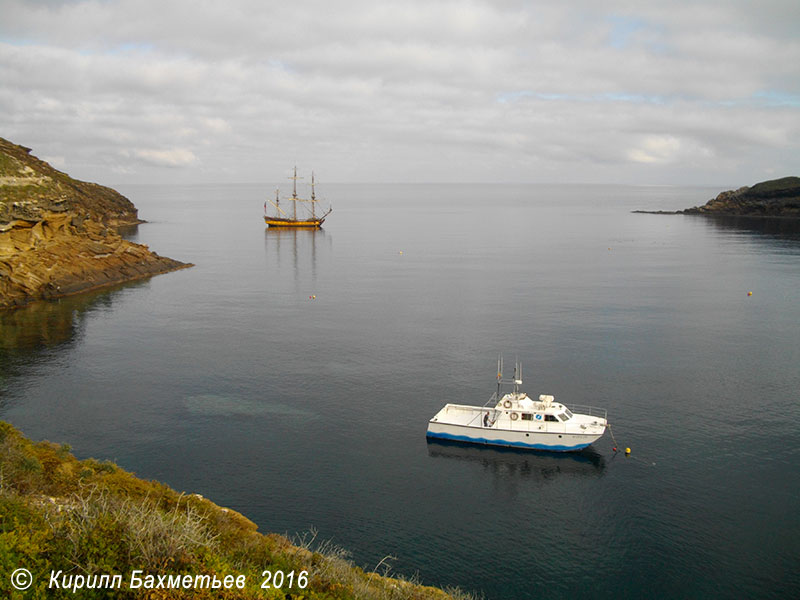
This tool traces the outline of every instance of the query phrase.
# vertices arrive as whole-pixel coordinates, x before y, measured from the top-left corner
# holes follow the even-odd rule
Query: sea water
[[[321,231],[266,230],[261,215],[273,184],[208,186],[119,186],[148,222],[125,234],[163,255],[195,263],[195,267],[116,288],[0,314],[0,416],[32,438],[70,443],[76,456],[113,460],[129,470],[240,511],[268,531],[297,536],[309,531],[349,550],[355,563],[368,569],[389,564],[394,572],[432,585],[457,586],[495,598],[787,598],[800,596],[800,402],[800,234],[791,221],[632,214],[632,209],[674,210],[704,203],[717,188],[551,185],[319,185],[317,191],[334,209]],[[532,453],[426,442],[426,422],[447,402],[483,404],[495,389],[496,361],[502,351],[506,365],[523,362],[525,392],[607,409],[616,441],[632,454],[615,453],[610,433],[580,454]]]

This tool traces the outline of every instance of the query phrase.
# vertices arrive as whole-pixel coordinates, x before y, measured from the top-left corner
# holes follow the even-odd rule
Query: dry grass
[[[320,540],[316,529],[296,536],[293,542],[283,536],[258,534],[256,525],[239,513],[219,506],[195,494],[183,495],[158,482],[144,481],[110,463],[75,459],[68,447],[45,442],[33,444],[7,423],[0,422],[0,571],[12,571],[23,564],[40,584],[25,597],[34,599],[54,597],[45,586],[51,569],[74,574],[132,573],[133,568],[156,574],[244,574],[250,584],[245,590],[166,590],[162,593],[115,589],[114,598],[274,598],[318,600],[473,600],[480,598],[457,588],[444,590],[422,585],[418,576],[407,577],[392,572],[393,556],[386,556],[368,570],[356,566],[347,550],[329,540]],[[308,587],[264,590],[259,587],[264,570],[307,573]],[[14,597],[8,578],[0,578],[0,597]]]

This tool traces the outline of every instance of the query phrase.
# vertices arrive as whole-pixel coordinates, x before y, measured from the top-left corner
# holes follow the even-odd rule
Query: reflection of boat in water
[[[292,203],[292,214],[291,216],[280,207],[280,201],[278,189],[276,192],[276,197],[274,202],[269,201],[264,203],[264,219],[266,224],[271,227],[316,228],[320,228],[325,220],[332,210],[330,207],[327,212],[321,216],[316,215],[316,204],[318,201],[316,197],[314,175],[312,171],[311,188],[311,199],[302,199],[297,196],[297,169],[295,166],[294,175],[289,179],[293,179],[293,194],[289,199]],[[298,203],[307,209],[310,204],[310,213],[305,216],[298,217],[297,210]],[[273,215],[267,212],[267,203],[270,202],[277,212]]]
[[[332,243],[331,234],[322,228],[306,227],[265,227],[264,232],[265,248],[265,258],[274,269],[281,270],[289,268],[293,270],[295,281],[299,282],[299,278],[310,275],[312,279],[310,284],[314,285],[319,255],[326,257]]]
[[[536,402],[518,389],[522,383],[521,366],[516,363],[513,380],[503,380],[502,375],[502,357],[498,360],[497,391],[483,407],[448,403],[428,422],[427,437],[452,440],[485,445],[504,446],[526,449],[557,451],[576,451],[587,447],[603,435],[607,424],[607,410],[588,406],[568,406],[554,401],[554,396],[541,394]],[[513,384],[513,392],[500,395],[502,384]]]
[[[493,471],[524,477],[547,479],[558,476],[601,476],[605,470],[606,464],[604,457],[591,448],[571,453],[542,451],[534,453],[510,447],[490,446],[481,446],[469,443],[427,438],[428,452],[430,457],[457,460],[478,464]]]

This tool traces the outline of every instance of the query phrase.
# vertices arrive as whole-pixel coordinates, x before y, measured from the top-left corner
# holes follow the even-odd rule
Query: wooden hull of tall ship
[[[265,223],[270,227],[297,228],[313,228],[317,229],[321,227],[325,219],[324,218],[310,219],[294,219],[269,216],[265,216],[264,219]]]

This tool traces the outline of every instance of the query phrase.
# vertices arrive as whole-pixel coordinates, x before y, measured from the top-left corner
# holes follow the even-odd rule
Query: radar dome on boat
[[[518,401],[519,408],[525,410],[533,410],[534,402],[527,395]]]

